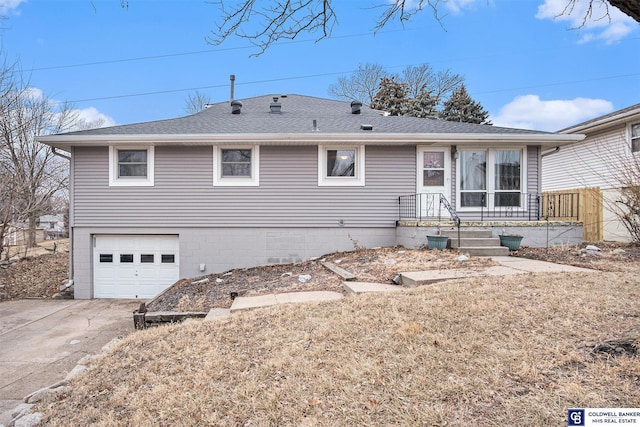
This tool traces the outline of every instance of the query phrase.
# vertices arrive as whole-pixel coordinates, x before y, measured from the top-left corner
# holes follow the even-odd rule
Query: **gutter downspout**
[[[69,190],[69,211],[68,215],[69,221],[68,227],[69,241],[68,245],[69,255],[68,280],[64,286],[68,288],[73,288],[74,282],[73,275],[74,269],[73,258],[73,227],[71,226],[71,222],[72,214],[71,216],[72,198],[72,193],[71,188],[72,178],[70,175]],[[72,159],[70,155],[63,154],[57,151],[55,147],[52,147],[52,153],[56,156],[63,158],[67,160],[71,163]]]

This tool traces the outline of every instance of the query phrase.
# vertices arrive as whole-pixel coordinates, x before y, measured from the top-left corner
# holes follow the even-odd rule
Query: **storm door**
[[[417,196],[416,205],[419,210],[418,214],[420,218],[435,218],[439,216],[448,217],[448,212],[440,207],[440,195],[443,195],[450,203],[451,183],[451,155],[449,147],[418,147],[418,161],[417,168],[418,172],[417,183]]]

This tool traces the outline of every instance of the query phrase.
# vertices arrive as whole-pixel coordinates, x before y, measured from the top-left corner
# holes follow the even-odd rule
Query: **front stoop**
[[[509,248],[500,245],[500,239],[497,237],[493,237],[491,230],[460,230],[460,243],[458,246],[458,234],[457,229],[441,233],[448,236],[450,240],[451,249],[459,249],[460,252],[474,256],[508,256],[509,252]]]

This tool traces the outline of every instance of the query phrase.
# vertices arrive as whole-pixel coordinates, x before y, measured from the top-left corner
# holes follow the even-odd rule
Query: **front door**
[[[450,147],[418,147],[417,158],[417,169],[418,173],[417,182],[417,188],[418,198],[416,205],[419,211],[418,214],[420,218],[433,218],[441,216],[447,216],[449,212],[442,212],[443,207],[440,206],[440,197],[441,193],[448,201],[451,201],[451,154]]]

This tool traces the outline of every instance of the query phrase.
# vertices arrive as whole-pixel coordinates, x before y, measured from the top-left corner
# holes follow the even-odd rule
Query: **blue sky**
[[[217,7],[202,0],[162,1],[130,0],[128,9],[120,8],[120,0],[0,0],[0,11],[7,18],[0,23],[3,54],[10,61],[18,60],[33,89],[57,101],[72,101],[86,121],[102,117],[106,124],[123,124],[185,116],[185,99],[196,88],[216,102],[229,100],[229,74],[236,75],[235,95],[238,99],[273,93],[294,93],[329,98],[328,89],[341,75],[349,75],[362,63],[379,63],[391,72],[401,72],[406,66],[429,63],[437,70],[449,69],[464,76],[469,93],[488,110],[495,125],[544,130],[557,130],[640,102],[640,25],[613,7],[610,19],[591,19],[579,30],[587,0],[579,0],[572,15],[555,18],[569,0],[451,0],[441,7],[442,26],[427,9],[403,25],[394,21],[374,36],[372,29],[380,10],[370,7],[386,0],[335,0],[338,21],[331,38],[315,43],[315,35],[303,34],[294,42],[276,44],[259,57],[249,57],[258,51],[245,40],[234,38],[216,47],[204,41],[216,23]],[[599,18],[603,12],[596,10],[593,18]]]

